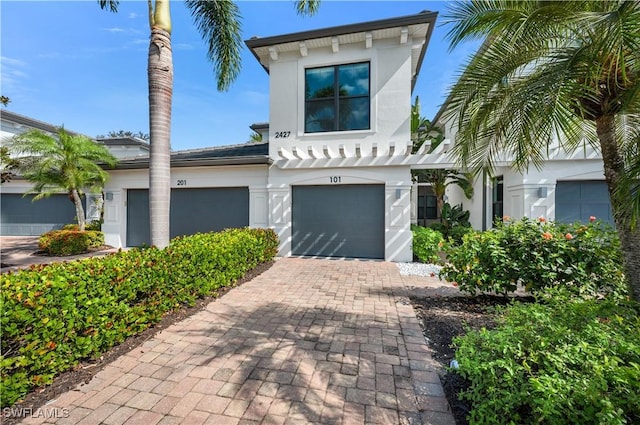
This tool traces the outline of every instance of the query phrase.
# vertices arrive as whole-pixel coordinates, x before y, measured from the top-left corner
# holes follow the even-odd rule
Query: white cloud
[[[3,94],[14,98],[17,94],[25,92],[27,86],[25,83],[30,77],[26,71],[29,67],[29,64],[23,60],[12,58],[5,56],[0,56],[0,65],[2,69],[1,80],[1,85],[3,89]]]
[[[4,56],[0,56],[0,60],[4,69],[5,67],[9,66],[22,67],[28,67],[27,63],[19,59],[11,58]]]
[[[134,19],[138,17],[139,15],[137,13],[131,12],[130,14],[129,12],[128,18],[130,19]]]
[[[110,28],[104,28],[103,30],[108,32],[115,33],[120,33],[125,32],[125,30],[121,28],[117,27],[114,27]]]

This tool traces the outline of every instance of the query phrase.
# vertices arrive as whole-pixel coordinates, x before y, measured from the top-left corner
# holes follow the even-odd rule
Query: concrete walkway
[[[408,290],[394,263],[286,258],[278,260],[272,268],[253,280],[231,291],[199,313],[170,327],[106,367],[89,383],[62,395],[23,423],[92,424],[357,424],[454,424],[443,390],[408,297]]]
[[[61,257],[37,255],[35,253],[38,249],[39,236],[0,236],[0,272],[4,272],[27,268],[31,265],[36,264],[46,264],[56,262],[69,261],[103,255],[113,252],[119,251],[114,248],[88,253],[69,256],[59,256]]]

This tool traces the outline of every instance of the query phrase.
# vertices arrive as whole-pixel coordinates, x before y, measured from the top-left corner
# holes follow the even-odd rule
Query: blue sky
[[[96,1],[4,1],[0,2],[1,93],[11,99],[8,110],[91,136],[107,133],[112,130],[148,131],[147,76],[148,22],[146,1],[122,1],[117,14],[102,11]],[[183,2],[176,1],[171,4],[173,28],[174,82],[172,148],[176,150],[240,143],[249,140],[251,123],[268,121],[268,75],[245,46],[242,56],[242,72],[228,92],[217,92],[212,65],[206,60],[206,48]],[[430,119],[434,116],[465,59],[477,49],[478,43],[469,43],[448,53],[447,27],[442,25],[448,3],[431,1],[325,1],[314,17],[301,17],[296,14],[292,1],[242,1],[238,2],[243,18],[243,41],[253,36],[267,36],[413,14],[426,9],[440,12],[414,93],[420,97],[423,115]]]

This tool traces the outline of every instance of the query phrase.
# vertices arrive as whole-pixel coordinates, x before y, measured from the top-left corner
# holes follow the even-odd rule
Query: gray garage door
[[[187,235],[202,232],[217,231],[227,228],[249,226],[249,190],[245,187],[240,188],[212,188],[172,189],[171,193],[170,222],[170,234],[171,238],[182,235]],[[149,194],[147,189],[129,189],[127,196],[127,246],[138,246],[150,243],[149,200]]]
[[[0,200],[0,212],[1,216],[0,223],[0,234],[8,236],[38,236],[48,231],[60,228],[66,224],[75,223],[76,212],[73,204],[66,195],[55,195],[33,202],[33,194],[24,197],[20,194],[2,194]]]
[[[292,188],[292,255],[384,259],[385,202],[383,185],[342,185],[340,186],[297,186]]]
[[[608,190],[606,182],[602,181],[558,181],[555,194],[556,204],[556,220],[560,222],[571,223],[577,221],[588,222],[590,216],[594,216],[613,225],[613,221]]]

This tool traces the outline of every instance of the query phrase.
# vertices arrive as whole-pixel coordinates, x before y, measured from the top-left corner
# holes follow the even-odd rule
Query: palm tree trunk
[[[151,37],[148,60],[148,66],[150,137],[149,200],[151,244],[161,248],[168,246],[170,235],[170,216],[170,136],[173,75],[171,36],[169,31],[158,26],[154,25],[151,30]]]
[[[624,162],[615,139],[615,124],[613,116],[603,116],[596,119],[596,128],[602,151],[605,176],[608,186],[614,218],[621,244],[624,261],[625,276],[631,297],[636,301],[640,301],[640,226],[632,227],[630,213],[621,207],[621,200],[627,200],[631,198],[631,193],[616,193],[625,172]]]
[[[82,201],[78,192],[77,189],[72,189],[71,193],[76,211],[77,218],[79,231],[85,231],[85,217],[84,210],[82,205]]]

